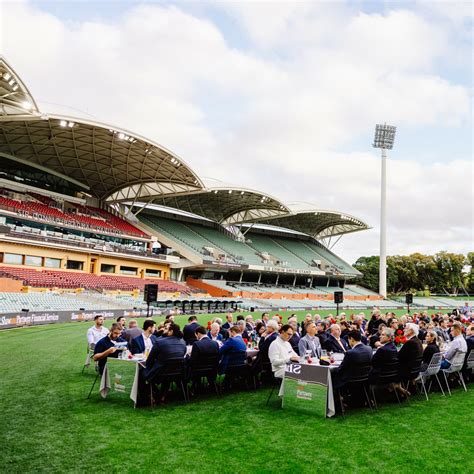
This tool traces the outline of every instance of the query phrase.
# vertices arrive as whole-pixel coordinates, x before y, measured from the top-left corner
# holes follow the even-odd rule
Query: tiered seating
[[[326,265],[323,269],[337,273],[354,275],[358,273],[348,264],[320,244],[295,238],[274,236],[250,232],[246,234],[248,242],[244,243],[236,240],[219,229],[197,223],[181,222],[167,218],[141,214],[139,218],[146,224],[183,245],[191,251],[201,255],[206,255],[203,247],[211,247],[221,252],[237,263],[259,265],[267,263],[260,255],[265,253],[274,258],[276,265],[296,269],[316,269],[313,260],[319,260]]]
[[[141,237],[148,237],[148,235],[133,225],[129,223],[123,219],[105,210],[98,208],[88,206],[86,208],[107,220],[112,226],[121,231],[125,234],[130,235],[135,235]]]
[[[136,289],[143,290],[145,284],[154,283],[159,284],[159,292],[181,293],[188,294],[200,292],[198,290],[189,288],[185,285],[166,280],[154,279],[144,279],[132,277],[125,277],[113,275],[99,275],[84,273],[67,271],[45,270],[37,270],[25,268],[5,267],[0,267],[0,276],[13,277],[22,279],[27,286],[51,288],[53,287],[62,288],[79,288],[92,289],[121,290],[128,291]]]
[[[268,236],[257,234],[248,234],[248,237],[252,242],[250,246],[260,252],[266,252],[280,261],[279,266],[287,266],[291,268],[308,268],[308,263],[279,244],[277,238],[272,238]]]
[[[147,238],[146,234],[131,224],[107,211],[97,208],[91,208],[75,205],[75,209],[80,213],[65,213],[56,207],[57,203],[50,198],[33,193],[29,194],[40,202],[30,200],[20,201],[4,195],[0,195],[0,205],[6,206],[15,210],[19,213],[24,215],[42,219],[56,223],[75,226],[88,229],[101,230],[114,233],[130,235]]]

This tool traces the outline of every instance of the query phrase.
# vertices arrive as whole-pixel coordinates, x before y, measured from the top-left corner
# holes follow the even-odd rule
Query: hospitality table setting
[[[280,387],[279,396],[282,397],[282,408],[293,408],[299,410],[304,410],[327,417],[333,417],[335,414],[335,406],[332,385],[331,371],[336,369],[340,366],[345,354],[333,353],[335,354],[328,354],[324,350],[320,359],[310,357],[306,354],[300,358],[300,362],[291,362],[286,365],[284,376]]]

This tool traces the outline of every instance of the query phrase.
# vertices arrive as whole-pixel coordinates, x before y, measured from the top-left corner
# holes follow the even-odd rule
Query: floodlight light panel
[[[373,147],[378,148],[388,149],[392,149],[393,147],[395,136],[396,131],[396,127],[384,124],[377,124],[375,130],[375,135],[374,140]]]

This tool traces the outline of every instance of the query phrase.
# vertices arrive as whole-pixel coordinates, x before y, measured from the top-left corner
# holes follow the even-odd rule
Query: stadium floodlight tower
[[[386,124],[376,124],[373,147],[381,149],[382,164],[381,167],[381,202],[380,235],[380,251],[379,274],[379,295],[380,293],[385,299],[387,295],[386,266],[386,235],[387,231],[386,214],[386,161],[387,157],[386,150],[393,148],[396,130],[396,126],[391,126]]]

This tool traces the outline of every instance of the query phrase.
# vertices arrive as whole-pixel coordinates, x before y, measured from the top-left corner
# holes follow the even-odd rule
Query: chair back
[[[228,362],[227,367],[236,366],[240,366],[245,364],[246,355],[246,351],[238,351],[234,352],[230,352],[228,355]]]
[[[456,352],[456,353],[451,361],[451,366],[447,369],[445,369],[445,373],[446,372],[452,373],[461,371],[462,368],[464,364],[465,353],[463,352]]]
[[[381,371],[378,380],[378,384],[387,384],[397,382],[399,379],[399,365],[398,360],[395,360],[385,364],[381,367]]]
[[[412,379],[417,378],[421,370],[422,362],[422,356],[418,358],[413,360],[410,365],[409,374]]]
[[[474,367],[474,349],[472,349],[469,353],[466,359],[466,368],[469,369],[473,369]]]
[[[178,377],[184,375],[184,358],[171,358],[173,359],[168,359],[160,372],[159,376],[160,378],[167,377]]]
[[[424,376],[431,376],[437,374],[441,368],[442,356],[441,352],[437,352],[439,353],[434,353],[427,368],[426,369],[422,374]]]
[[[350,377],[348,381],[349,384],[355,384],[367,382],[369,377],[369,373],[371,369],[371,365],[365,365],[367,366],[354,367],[351,372]]]
[[[205,355],[201,356],[198,360],[194,361],[190,368],[191,375],[198,376],[213,375],[211,374],[217,373],[219,362],[219,354],[212,354],[210,355]]]

